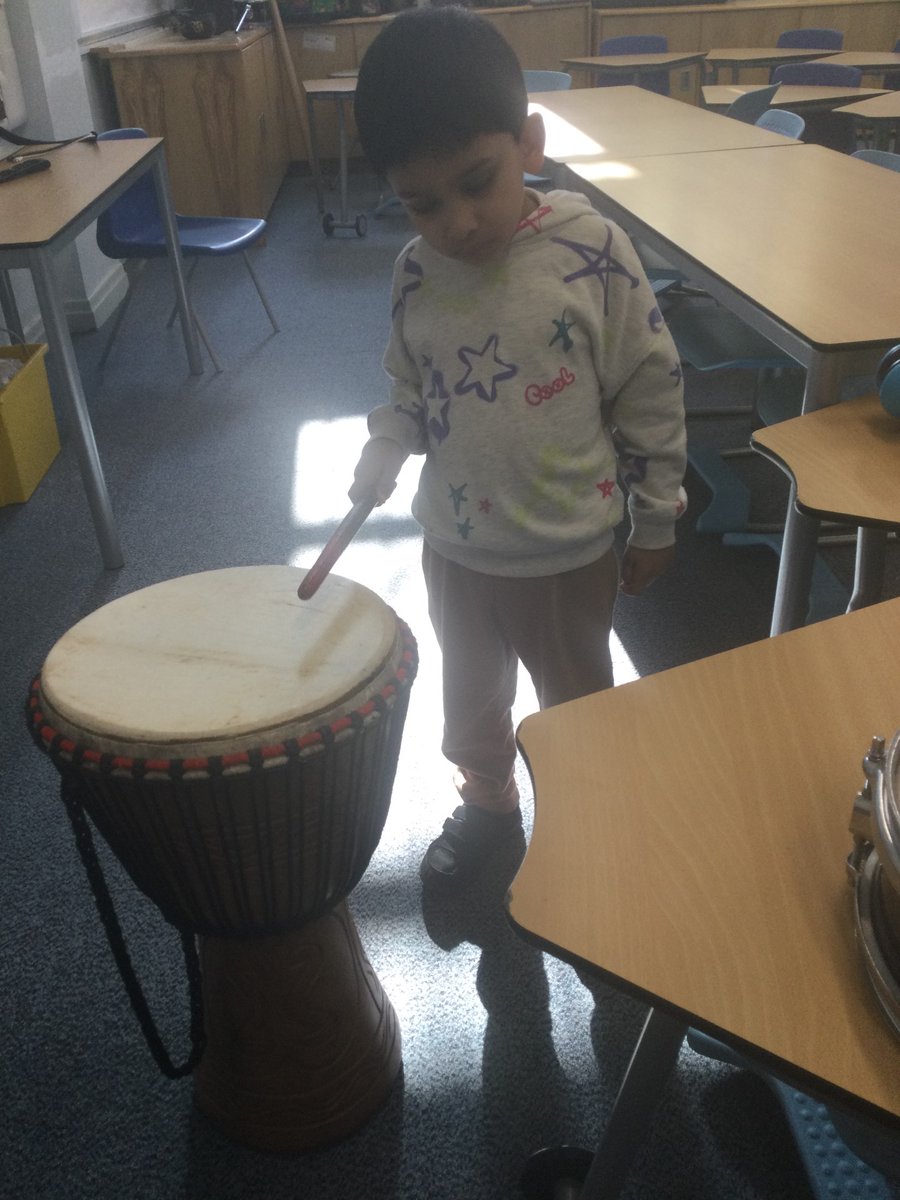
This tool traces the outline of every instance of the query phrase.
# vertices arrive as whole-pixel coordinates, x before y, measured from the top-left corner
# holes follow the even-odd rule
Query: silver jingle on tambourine
[[[863,964],[879,1004],[894,1032],[900,1037],[900,811],[898,805],[897,771],[900,766],[900,734],[898,730],[885,752],[884,737],[875,737],[862,763],[866,782],[855,798],[850,824],[855,844],[847,860],[848,873],[855,892],[855,934]]]

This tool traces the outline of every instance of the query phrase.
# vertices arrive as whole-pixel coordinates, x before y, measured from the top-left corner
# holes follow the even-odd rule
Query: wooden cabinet
[[[269,27],[257,27],[239,35],[226,34],[204,41],[189,41],[172,32],[157,31],[96,48],[93,53],[108,61],[121,125],[140,125],[151,135],[164,137],[176,208],[181,212],[214,215],[266,216],[290,161],[306,161],[307,153],[290,92],[281,69],[275,39]],[[563,57],[590,53],[592,10],[588,0],[573,0],[561,4],[488,8],[479,12],[498,26],[517,52],[524,69],[559,69]],[[304,25],[286,26],[288,47],[299,79],[317,79],[357,68],[368,46],[391,17],[387,15]],[[337,155],[337,121],[332,105],[320,105],[316,115],[319,144],[325,158]]]
[[[158,32],[95,50],[109,62],[121,126],[142,126],[150,135],[164,137],[174,200],[179,212],[198,215],[267,216],[283,178],[289,159],[284,96],[273,37],[267,28],[257,28],[238,35],[226,34],[204,41],[189,41],[172,32]]]

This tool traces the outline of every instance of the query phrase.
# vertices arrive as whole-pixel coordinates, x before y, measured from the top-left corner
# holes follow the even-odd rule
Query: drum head
[[[41,673],[41,695],[53,724],[78,743],[103,751],[146,757],[183,757],[215,754],[294,736],[327,722],[333,714],[345,711],[349,700],[376,677],[389,660],[397,638],[396,615],[373,592],[347,579],[331,575],[309,602],[297,599],[297,588],[306,572],[285,566],[235,567],[177,578],[128,594],[95,611],[68,631],[50,651]]]

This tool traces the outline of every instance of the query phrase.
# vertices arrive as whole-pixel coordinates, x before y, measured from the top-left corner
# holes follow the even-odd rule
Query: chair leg
[[[213,350],[204,326],[198,317],[189,295],[188,300],[194,324],[210,358],[216,373],[222,373],[221,364]],[[193,256],[190,260],[185,280],[186,286],[189,285],[199,262],[199,258]],[[174,304],[165,328],[172,328],[177,316],[177,304]]]
[[[146,265],[146,260],[138,260],[135,266],[130,270],[123,264],[128,281],[128,289],[124,298],[114,316],[111,329],[98,362],[98,369],[102,369],[106,363],[117,335],[133,298],[137,286]]]
[[[190,259],[185,278],[185,282],[186,288],[190,284],[199,262],[199,258],[194,257]],[[167,330],[173,326],[178,314],[177,303],[174,303],[166,325]]]
[[[241,251],[245,264],[269,319],[274,331],[280,332],[279,326],[246,251]],[[185,282],[190,283],[200,259],[195,257],[191,259]],[[173,307],[167,325],[169,329],[174,323],[177,313],[177,307]]]
[[[262,288],[257,275],[252,265],[247,251],[242,251],[243,258],[248,271],[255,286],[263,306],[271,323],[274,332],[279,332],[279,326],[272,311],[266,296]]]
[[[198,317],[192,306],[191,307],[192,317],[199,336],[203,342],[211,360],[216,373],[222,373],[222,367],[213,350],[206,333],[205,328]]]
[[[877,602],[881,594],[883,583],[886,558],[887,540],[887,530],[880,528],[860,527],[857,536],[857,550],[855,566],[854,589],[848,607],[848,611],[854,611]]]

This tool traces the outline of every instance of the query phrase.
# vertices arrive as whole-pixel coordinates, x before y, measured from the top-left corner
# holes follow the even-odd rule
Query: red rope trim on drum
[[[289,740],[245,751],[216,756],[183,759],[146,759],[104,753],[80,746],[50,725],[40,708],[40,674],[32,681],[27,706],[28,726],[37,745],[52,756],[73,764],[85,764],[98,769],[138,776],[149,773],[182,777],[186,774],[219,774],[225,771],[240,771],[256,765],[277,765],[279,760],[321,751],[337,737],[361,722],[377,717],[399,692],[410,685],[415,676],[417,664],[416,644],[408,625],[399,621],[400,635],[403,646],[394,677],[374,696],[349,713],[328,725]]]

